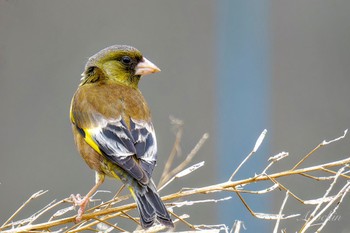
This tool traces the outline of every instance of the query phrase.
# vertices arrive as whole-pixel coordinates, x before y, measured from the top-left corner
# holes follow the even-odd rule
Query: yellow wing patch
[[[91,134],[94,130],[95,129],[83,129],[85,133],[85,137],[84,138],[87,143],[97,152],[102,155],[102,153],[99,147],[95,142],[92,137]]]

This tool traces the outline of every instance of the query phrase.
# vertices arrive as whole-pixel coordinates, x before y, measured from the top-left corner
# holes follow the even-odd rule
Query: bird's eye
[[[123,63],[127,65],[131,63],[132,60],[131,59],[129,56],[123,56],[121,60]]]

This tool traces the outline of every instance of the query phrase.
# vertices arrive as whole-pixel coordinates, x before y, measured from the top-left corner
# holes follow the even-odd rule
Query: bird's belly
[[[115,178],[121,181],[125,184],[128,184],[131,177],[121,168],[117,165],[109,161],[108,159],[104,158],[102,164],[101,163],[101,168],[104,174],[106,174],[106,176],[113,178]]]
[[[139,182],[132,177],[124,170],[114,163],[110,162],[109,160],[105,158],[102,164],[103,164],[101,167],[103,171],[104,174],[108,177],[120,180],[120,181],[128,187],[132,187],[133,189],[137,189],[138,191],[143,193],[145,190],[145,186],[140,185]]]

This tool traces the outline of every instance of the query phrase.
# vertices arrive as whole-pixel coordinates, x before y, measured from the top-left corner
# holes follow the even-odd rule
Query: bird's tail
[[[160,198],[152,181],[151,181],[145,189],[141,190],[130,187],[129,188],[137,204],[138,209],[140,216],[140,221],[143,228],[148,228],[152,226],[156,218],[162,224],[168,227],[175,227],[164,204]]]

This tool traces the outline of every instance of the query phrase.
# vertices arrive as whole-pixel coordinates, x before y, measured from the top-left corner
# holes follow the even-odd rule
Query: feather
[[[130,131],[121,116],[119,118],[112,120],[105,120],[100,119],[100,126],[90,129],[84,130],[85,140],[94,150],[103,155],[108,159],[122,168],[134,178],[143,184],[147,184],[153,172],[154,167],[156,163],[156,159],[157,146],[155,134],[152,124],[144,121],[138,121],[130,118]]]

